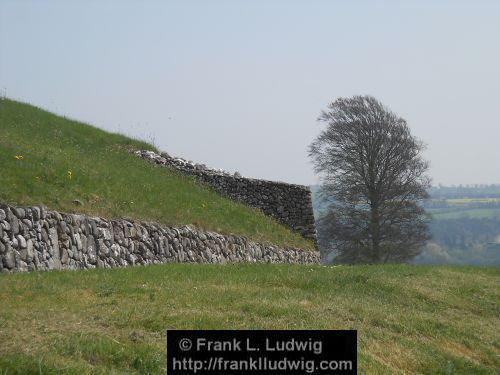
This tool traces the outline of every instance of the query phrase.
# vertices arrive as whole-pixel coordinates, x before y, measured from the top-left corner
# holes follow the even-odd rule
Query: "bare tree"
[[[336,256],[335,261],[349,263],[369,263],[406,262],[419,254],[429,237],[427,225],[429,219],[417,202],[428,198],[427,189],[430,185],[430,180],[426,175],[429,164],[420,157],[424,146],[422,142],[412,136],[405,120],[396,115],[371,96],[355,96],[351,98],[341,98],[330,104],[327,111],[323,111],[318,120],[327,123],[327,127],[310,145],[309,154],[313,161],[316,172],[322,175],[323,181],[321,198],[328,203],[326,212],[318,222],[319,243],[322,250],[333,251]]]

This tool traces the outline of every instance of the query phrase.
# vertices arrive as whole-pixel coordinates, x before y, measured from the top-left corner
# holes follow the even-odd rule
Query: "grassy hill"
[[[498,268],[482,268],[451,266],[350,266],[218,265],[170,264],[133,268],[0,275],[0,373],[73,374],[164,373],[165,359],[165,329],[257,328],[266,329],[358,329],[359,374],[497,374],[500,364],[499,312],[498,308],[500,272]]]
[[[356,266],[224,265],[165,264],[146,267],[16,274],[0,274],[0,374],[80,374],[165,373],[165,329],[257,328],[270,329],[358,329],[358,352],[360,373],[375,374],[495,374],[500,366],[500,338],[497,332],[500,321],[498,312],[500,270],[496,268],[409,266]],[[109,217],[128,217],[175,225],[190,224],[224,233],[241,234],[262,242],[312,249],[314,245],[255,210],[226,199],[195,183],[193,179],[134,157],[127,152],[131,148],[154,149],[151,145],[60,117],[26,104],[0,98],[0,202],[26,205],[42,203],[53,209]]]
[[[0,201],[21,205],[44,204],[52,209],[68,212],[76,212],[110,218],[128,217],[158,222],[169,225],[193,224],[199,227],[223,233],[241,234],[259,242],[310,249],[314,247],[312,242],[304,239],[256,210],[224,198],[208,189],[199,185],[191,178],[139,159],[128,153],[130,148],[155,150],[152,145],[123,136],[106,132],[85,124],[58,116],[32,106],[7,99],[0,99]]]

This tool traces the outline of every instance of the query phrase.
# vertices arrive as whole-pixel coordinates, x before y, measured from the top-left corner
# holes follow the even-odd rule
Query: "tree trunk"
[[[380,263],[380,221],[378,204],[371,204],[371,218],[370,227],[372,243],[372,258],[374,263]]]

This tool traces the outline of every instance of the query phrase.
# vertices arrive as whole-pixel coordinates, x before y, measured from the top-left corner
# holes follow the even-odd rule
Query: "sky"
[[[371,94],[406,120],[414,135],[428,144],[424,156],[432,164],[429,172],[434,185],[500,183],[500,1],[459,0],[387,1],[253,0],[201,1],[50,1],[0,0],[0,90],[1,94],[107,130],[147,140],[169,154],[250,177],[309,185],[319,183],[307,153],[308,146],[326,125],[317,121],[320,111],[337,98]]]

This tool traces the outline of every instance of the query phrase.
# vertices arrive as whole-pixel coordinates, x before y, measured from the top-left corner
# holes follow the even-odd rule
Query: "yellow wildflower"
[[[69,170],[67,172],[67,177],[70,181],[72,178],[72,172],[73,171]]]
[[[23,156],[21,155],[15,155],[15,159],[19,161],[22,160],[23,160]]]

